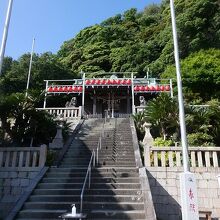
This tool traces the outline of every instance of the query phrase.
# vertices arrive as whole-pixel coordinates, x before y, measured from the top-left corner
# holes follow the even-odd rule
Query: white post
[[[46,101],[47,97],[48,85],[48,81],[46,81],[46,87],[44,101],[43,108],[46,108]]]
[[[2,70],[3,62],[5,51],[5,50],[7,39],[8,32],[10,20],[12,8],[13,0],[9,0],[7,12],[4,28],[2,40],[0,54],[0,74],[1,76]]]
[[[112,103],[112,118],[114,118],[114,93],[112,93],[112,101],[111,99]]]
[[[82,89],[83,87],[82,94],[82,110],[81,108],[82,112],[81,115],[84,116],[84,111],[85,97],[85,73],[83,73],[83,83],[82,87],[83,85]]]
[[[132,100],[132,114],[134,115],[135,114],[135,110],[134,97],[134,82],[133,78],[134,80],[133,76],[133,72],[131,75],[131,86]]]
[[[175,16],[174,5],[173,0],[170,0],[171,13],[172,23],[173,36],[174,46],[175,61],[176,67],[177,82],[178,92],[179,112],[180,125],[181,133],[181,141],[183,149],[183,158],[184,172],[190,171],[189,170],[188,150],[188,148],[186,134],[185,117],[184,106],[182,90],[182,82],[180,69],[179,54],[178,44],[176,26]]]
[[[33,55],[35,42],[35,38],[33,38],[32,47],[30,60],[29,67],[28,77],[27,81],[26,90],[25,97],[27,97],[28,93],[29,85],[30,81],[30,77],[32,66]]]
[[[171,17],[172,21],[172,26],[174,46],[174,51],[176,68],[177,82],[178,93],[179,111],[180,126],[181,134],[181,141],[183,153],[183,159],[184,173],[180,173],[180,181],[182,208],[182,219],[185,220],[199,220],[198,209],[197,193],[196,188],[196,183],[195,179],[194,174],[190,173],[188,154],[188,147],[186,135],[185,117],[183,97],[182,90],[182,82],[181,77],[179,57],[178,40],[177,35],[176,24],[174,4],[173,0],[170,0]]]
[[[173,90],[172,79],[170,79],[170,93],[172,99],[173,97]]]

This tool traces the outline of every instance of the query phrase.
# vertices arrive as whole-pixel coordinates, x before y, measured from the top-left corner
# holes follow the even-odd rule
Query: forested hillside
[[[84,29],[74,38],[64,43],[61,48],[58,54],[60,61],[75,73],[81,70],[88,72],[101,71],[135,71],[144,76],[149,67],[152,76],[159,77],[164,71],[168,65],[174,63],[173,46],[169,1],[163,1],[162,5],[152,5],[145,8],[142,12],[138,12],[133,8],[127,11],[123,14],[119,14],[106,20],[101,23]],[[220,47],[220,9],[218,0],[175,0],[177,23],[179,38],[180,56],[182,60],[192,53],[204,49]]]

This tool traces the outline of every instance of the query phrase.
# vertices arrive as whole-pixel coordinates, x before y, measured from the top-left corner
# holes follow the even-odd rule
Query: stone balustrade
[[[50,108],[38,108],[38,110],[42,110],[46,111],[52,115],[56,116],[54,117],[59,117],[65,119],[72,119],[81,118],[81,106],[77,107],[73,107],[57,108],[58,107]]]
[[[44,166],[46,161],[46,155],[47,149],[45,145],[40,146],[42,147],[12,147],[0,148],[0,168],[30,168],[28,167],[35,168],[40,168]]]
[[[5,219],[12,209],[16,204],[21,197],[26,191],[30,190],[30,186],[37,182],[36,178],[45,169],[46,156],[47,148],[45,144],[40,147],[8,147],[0,148],[0,211],[1,209],[0,215],[0,219]]]
[[[183,164],[182,159],[182,147],[145,147],[145,166],[150,167],[182,167]],[[189,158],[190,166],[193,167],[219,167],[220,165],[220,147],[189,147]]]

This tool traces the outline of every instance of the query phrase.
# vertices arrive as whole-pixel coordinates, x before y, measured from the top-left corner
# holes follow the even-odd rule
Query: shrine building
[[[70,97],[69,102],[63,107],[67,108],[74,107],[80,107],[81,115],[89,117],[104,117],[105,115],[109,117],[127,117],[140,111],[145,107],[147,101],[155,97],[160,93],[168,93],[173,96],[172,79],[160,79],[144,77],[145,78],[136,78],[132,72],[121,73],[109,72],[107,73],[102,73],[94,78],[88,77],[86,73],[82,73],[82,79],[60,80],[45,80],[46,83],[44,104],[43,108],[47,108],[47,98],[52,95],[59,95],[68,94]]]

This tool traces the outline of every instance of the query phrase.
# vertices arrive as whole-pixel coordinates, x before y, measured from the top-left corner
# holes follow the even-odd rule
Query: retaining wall
[[[155,209],[158,220],[181,220],[180,193],[179,173],[183,172],[183,168],[179,167],[146,167],[147,173],[149,180],[152,195]],[[220,187],[218,183],[217,177],[220,173],[220,168],[208,167],[194,167],[196,168],[191,168],[191,172],[195,173],[196,178],[197,182],[198,200],[199,204],[199,210],[202,211],[203,210],[212,211],[212,219],[220,219]]]
[[[40,170],[39,168],[0,168],[0,215],[0,219],[6,217],[9,212],[14,206],[20,197],[24,192],[26,188],[30,185],[32,180],[36,177]]]

